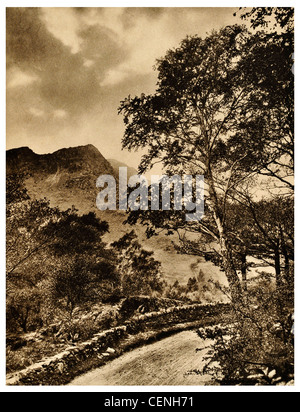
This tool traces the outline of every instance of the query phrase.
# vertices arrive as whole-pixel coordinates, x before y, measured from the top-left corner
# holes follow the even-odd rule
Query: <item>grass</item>
[[[62,351],[70,345],[69,343],[59,343],[52,339],[45,339],[42,341],[35,342],[27,345],[17,350],[13,350],[7,347],[6,354],[6,373],[8,374],[13,373],[26,368],[31,365],[40,361],[45,358],[51,357],[58,353]]]

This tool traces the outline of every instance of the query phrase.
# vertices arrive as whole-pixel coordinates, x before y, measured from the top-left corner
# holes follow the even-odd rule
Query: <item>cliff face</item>
[[[33,198],[48,198],[53,206],[58,206],[65,209],[74,205],[81,213],[96,209],[96,198],[98,191],[96,187],[96,181],[99,176],[103,174],[109,174],[117,177],[116,173],[111,165],[93,145],[87,145],[62,149],[50,154],[39,155],[35,153],[28,147],[24,147],[7,151],[7,161],[6,166],[7,174],[18,173],[24,174],[25,178],[25,183],[30,196]]]

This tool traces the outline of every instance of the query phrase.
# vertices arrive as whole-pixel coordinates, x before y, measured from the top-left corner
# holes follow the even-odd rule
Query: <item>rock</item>
[[[112,354],[114,354],[116,351],[112,348],[108,348],[106,352]]]
[[[294,380],[292,380],[285,385],[287,386],[295,386],[295,384]]]
[[[276,384],[282,381],[282,378],[280,377],[277,378],[272,380],[272,384]]]
[[[272,370],[268,375],[269,379],[274,379],[277,373],[276,370]]]
[[[249,380],[259,380],[265,377],[263,376],[265,375],[259,374],[255,375],[251,375],[247,377]]]
[[[111,356],[110,355],[109,353],[102,353],[102,356],[107,357]]]
[[[280,323],[277,323],[275,324],[271,327],[270,332],[275,334],[276,333],[282,331],[282,327]]]
[[[57,369],[61,375],[62,374],[63,374],[65,368],[64,363],[61,362],[57,364]]]

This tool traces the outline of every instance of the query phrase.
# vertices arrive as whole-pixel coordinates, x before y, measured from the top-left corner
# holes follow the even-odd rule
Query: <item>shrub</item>
[[[212,374],[216,381],[224,385],[249,384],[274,384],[282,381],[287,382],[292,379],[294,372],[294,343],[292,315],[293,311],[293,303],[290,299],[291,293],[287,286],[277,289],[273,288],[269,282],[264,282],[251,286],[242,303],[233,306],[233,312],[232,327],[221,333],[219,329],[208,332],[198,331],[199,336],[204,339],[209,338],[214,338],[214,342],[208,356],[209,361],[202,372],[208,372]]]

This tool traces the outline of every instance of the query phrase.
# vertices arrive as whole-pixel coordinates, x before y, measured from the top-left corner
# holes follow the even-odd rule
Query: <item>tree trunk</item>
[[[290,262],[288,252],[287,250],[283,232],[282,227],[280,227],[281,246],[281,250],[284,257],[285,266],[284,267],[284,271],[285,279],[288,283],[289,282],[290,274]]]
[[[224,270],[230,287],[232,298],[233,303],[237,303],[241,301],[243,293],[240,281],[237,273],[235,267],[232,254],[232,249],[226,232],[226,228],[224,224],[224,216],[222,216],[221,207],[220,209],[218,196],[215,189],[212,173],[209,166],[208,166],[207,170],[206,181],[208,185],[211,203],[211,206],[213,211],[214,219],[218,229],[219,237],[220,250],[222,258]]]
[[[246,253],[242,253],[241,256],[241,270],[242,276],[243,288],[246,292],[247,290],[247,259],[247,255]]]
[[[230,287],[232,298],[233,303],[240,302],[243,293],[240,281],[234,265],[231,248],[227,239],[223,232],[220,236],[220,244],[224,270]]]
[[[283,284],[281,272],[280,257],[279,244],[278,246],[274,251],[274,260],[275,266],[276,284],[279,289],[282,285]]]

